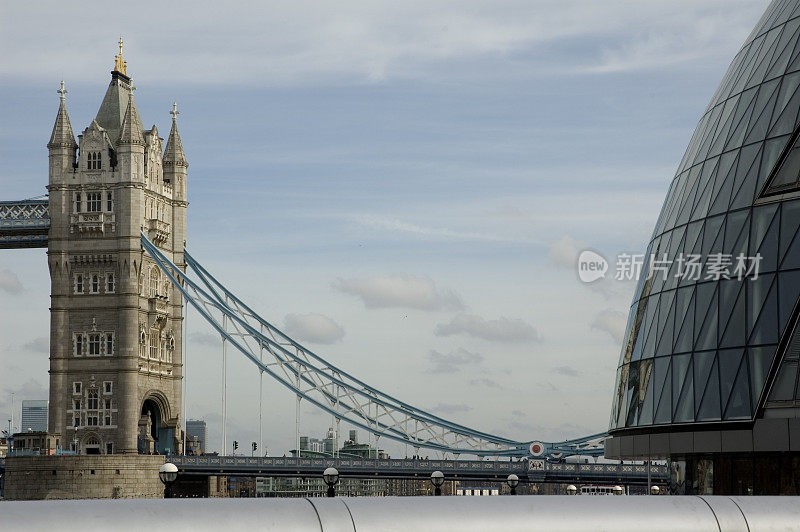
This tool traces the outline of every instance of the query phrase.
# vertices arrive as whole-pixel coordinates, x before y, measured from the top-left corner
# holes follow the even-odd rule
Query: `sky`
[[[576,275],[576,254],[589,248],[609,258],[644,251],[669,183],[696,124],[727,67],[767,5],[767,1],[393,1],[313,2],[139,2],[133,11],[108,2],[8,2],[0,6],[0,200],[25,199],[47,192],[47,143],[57,111],[59,81],[66,81],[68,112],[76,135],[91,123],[106,89],[120,34],[142,121],[168,133],[172,101],[178,102],[180,131],[189,164],[189,250],[201,263],[259,313],[327,359],[384,392],[453,421],[520,441],[557,441],[607,430],[615,371],[634,285],[609,279],[583,284]],[[49,280],[44,249],[0,251],[0,422],[10,418],[12,392],[19,418],[19,400],[48,398]],[[187,416],[208,421],[210,450],[220,449],[221,342],[195,312],[187,316]],[[229,358],[228,439],[258,441],[258,371],[242,357]],[[271,455],[282,455],[294,446],[294,398],[277,383],[264,381],[263,442]],[[331,418],[302,403],[300,433],[323,438]],[[393,457],[406,451],[388,443]]]

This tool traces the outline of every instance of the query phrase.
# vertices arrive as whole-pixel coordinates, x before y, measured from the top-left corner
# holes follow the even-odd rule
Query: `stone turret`
[[[60,95],[60,104],[48,146],[50,163],[49,168],[49,183],[57,182],[66,174],[73,172],[78,145],[75,139],[66,107],[66,91],[64,81],[61,81],[61,88],[57,91]]]

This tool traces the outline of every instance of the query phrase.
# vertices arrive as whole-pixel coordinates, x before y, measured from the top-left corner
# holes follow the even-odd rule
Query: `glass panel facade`
[[[700,120],[671,183],[647,250],[643,273],[664,259],[671,265],[666,273],[656,269],[638,282],[620,357],[610,424],[610,430],[676,423],[717,422],[754,418],[759,403],[800,400],[800,332],[795,342],[788,342],[800,291],[800,52],[800,6],[789,0],[773,1],[731,64]],[[730,258],[732,273],[738,256],[758,258],[758,275],[708,277],[708,261],[715,253]],[[700,255],[703,267],[700,275],[687,275],[686,256]],[[771,370],[776,379],[772,387],[767,381]]]

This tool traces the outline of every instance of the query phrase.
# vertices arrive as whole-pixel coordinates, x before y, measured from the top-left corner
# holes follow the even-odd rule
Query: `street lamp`
[[[517,475],[512,473],[507,478],[507,483],[510,488],[510,494],[512,495],[516,495],[516,487],[517,487],[519,483],[519,479]]]
[[[432,473],[430,478],[431,482],[434,486],[434,496],[441,496],[441,487],[444,482],[444,474],[440,471],[437,470]]]
[[[165,498],[172,498],[171,487],[172,483],[177,479],[178,469],[176,465],[172,463],[166,463],[159,468],[159,479],[165,486]]]
[[[571,484],[567,486],[566,491],[567,495],[577,495],[578,490],[576,486]]]
[[[623,495],[624,493],[624,488],[621,486],[617,485],[617,486],[612,487],[612,494],[615,495]]]
[[[651,485],[650,491],[651,495],[659,495],[661,490],[659,486],[655,485],[653,485],[652,487]]]
[[[335,497],[335,491],[334,486],[338,481],[339,477],[339,473],[337,469],[333,467],[329,467],[324,470],[323,475],[323,481],[328,485],[327,494],[328,497]]]

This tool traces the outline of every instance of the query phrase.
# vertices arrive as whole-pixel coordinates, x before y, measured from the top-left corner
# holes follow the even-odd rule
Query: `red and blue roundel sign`
[[[540,442],[532,442],[529,446],[529,451],[532,456],[540,456],[544,453],[545,449],[544,445]]]

